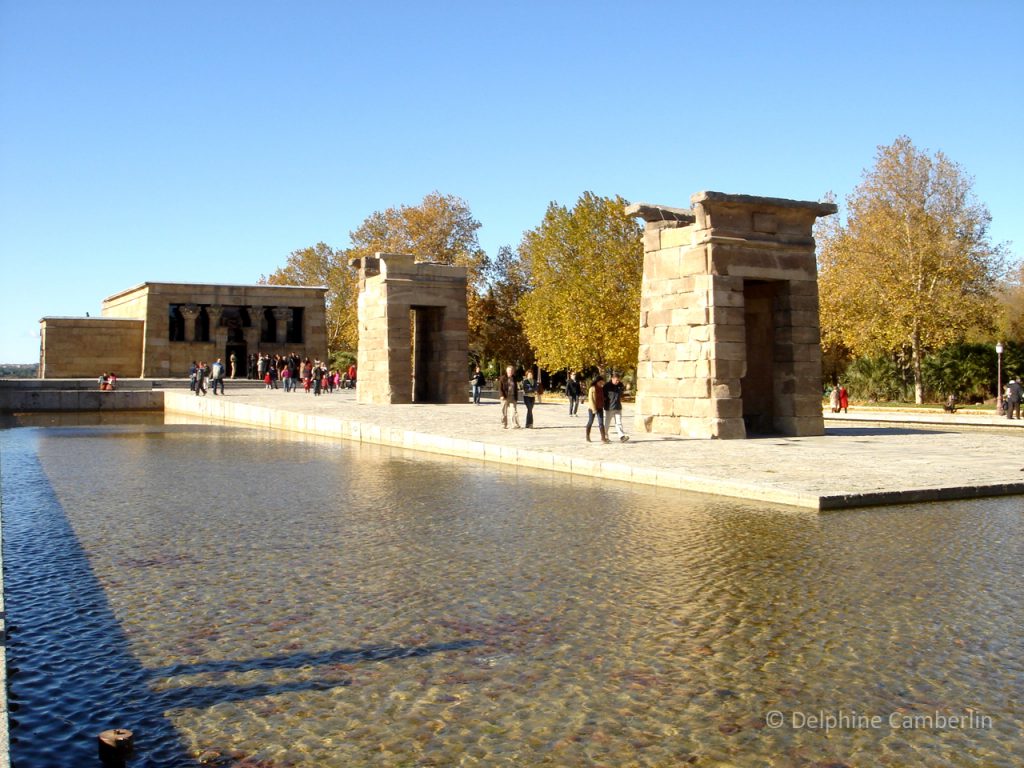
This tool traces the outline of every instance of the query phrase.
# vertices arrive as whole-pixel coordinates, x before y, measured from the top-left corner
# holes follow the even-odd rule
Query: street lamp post
[[[1000,416],[1005,415],[1001,379],[1001,358],[1004,348],[1001,342],[997,342],[995,349],[997,353],[997,398],[996,413]]]

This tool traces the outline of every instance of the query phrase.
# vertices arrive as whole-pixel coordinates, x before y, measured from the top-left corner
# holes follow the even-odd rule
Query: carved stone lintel
[[[676,208],[639,202],[628,205],[625,209],[627,216],[643,218],[648,223],[668,221],[676,222],[680,225],[686,225],[694,223],[695,215],[693,211],[688,209]]]

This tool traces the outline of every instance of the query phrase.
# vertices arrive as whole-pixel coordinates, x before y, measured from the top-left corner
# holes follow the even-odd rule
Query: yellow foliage
[[[345,253],[320,242],[314,246],[293,251],[288,257],[285,265],[263,280],[266,284],[277,285],[324,286],[328,288],[326,299],[326,319],[328,348],[332,351],[356,349],[358,341],[357,319],[355,315],[357,283],[357,274],[348,264]]]
[[[991,245],[988,238],[989,212],[973,198],[971,178],[940,152],[933,157],[918,151],[909,139],[901,136],[892,146],[879,147],[875,164],[847,200],[848,214],[846,223],[824,221],[816,232],[819,243],[819,283],[823,345],[831,349],[846,348],[857,356],[911,350],[917,389],[921,393],[920,365],[924,352],[963,340],[968,330],[992,326],[994,306],[992,290],[1003,268],[1002,249]]]
[[[631,368],[636,365],[638,349],[638,324],[643,258],[643,251],[640,226],[625,214],[626,201],[619,197],[606,199],[586,191],[572,210],[551,202],[540,226],[525,233],[519,250],[533,289],[520,300],[523,326],[540,366],[553,370],[567,368],[580,369],[594,365]]]

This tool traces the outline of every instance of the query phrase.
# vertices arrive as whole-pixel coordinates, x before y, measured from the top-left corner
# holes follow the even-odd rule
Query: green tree
[[[468,268],[467,300],[469,315],[470,349],[478,347],[482,324],[480,302],[481,289],[488,261],[486,254],[479,244],[477,232],[481,225],[473,216],[468,204],[456,195],[444,195],[435,191],[425,196],[419,205],[394,207],[373,213],[350,235],[351,245],[347,252],[348,258],[372,256],[376,252],[409,253],[421,260]]]
[[[953,344],[929,355],[923,361],[923,371],[926,387],[936,399],[943,399],[951,394],[955,395],[961,400],[983,399],[995,390],[997,361],[994,346],[987,344]]]
[[[899,366],[891,357],[884,355],[866,356],[853,360],[840,378],[840,383],[846,383],[852,396],[874,402],[902,399],[905,391]]]
[[[593,365],[631,368],[636,365],[639,341],[639,311],[643,261],[642,229],[636,221],[625,214],[626,201],[620,197],[608,198],[585,192],[571,209],[553,202],[548,207],[542,223],[536,228],[525,233],[518,249],[533,289],[521,299],[523,327],[540,365],[551,370],[567,368],[582,369]]]
[[[1004,247],[991,244],[988,231],[991,218],[987,208],[973,197],[973,180],[957,165],[940,152],[932,156],[917,149],[908,137],[899,137],[892,145],[879,147],[874,167],[865,172],[861,182],[847,200],[847,222],[825,222],[818,230],[822,337],[826,347],[843,344],[857,356],[887,354],[909,349],[916,402],[923,402],[924,386],[922,363],[926,352],[962,340],[969,329],[993,329],[995,319],[993,289],[1004,267]]]
[[[261,277],[260,283],[275,285],[326,286],[326,325],[328,349],[333,352],[356,349],[358,342],[358,331],[355,298],[358,287],[358,274],[349,265],[344,251],[320,242],[313,246],[294,251],[287,257],[286,264],[270,275]]]

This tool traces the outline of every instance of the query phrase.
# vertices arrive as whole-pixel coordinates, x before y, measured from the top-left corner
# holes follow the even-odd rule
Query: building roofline
[[[329,287],[322,285],[310,286],[255,284],[202,283],[167,281],[147,281],[111,295],[104,299],[103,303],[137,292],[145,288],[158,286],[202,287],[236,289],[266,289],[292,291],[297,290],[318,290],[327,291]]]
[[[40,317],[40,322],[47,320],[72,320],[95,321],[101,321],[105,322],[114,321],[145,322],[145,320],[141,318],[118,317],[104,316],[51,316]]]

